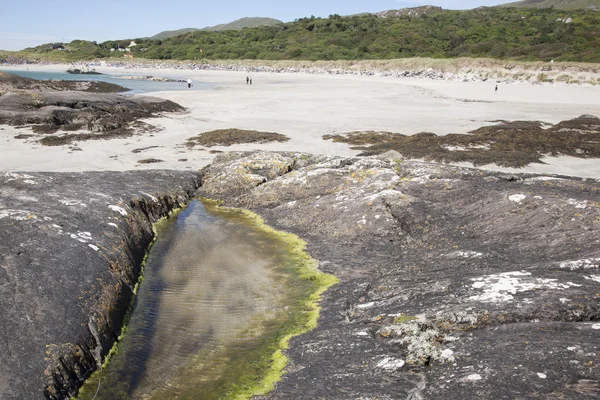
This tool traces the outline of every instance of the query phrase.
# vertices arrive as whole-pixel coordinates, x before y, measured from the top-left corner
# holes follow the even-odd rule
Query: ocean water
[[[148,74],[141,74],[134,71],[120,74],[110,75],[108,74],[100,75],[71,74],[64,72],[48,72],[32,71],[20,69],[11,69],[1,68],[0,71],[11,73],[32,79],[45,80],[64,80],[87,81],[102,81],[119,85],[131,90],[123,94],[139,94],[163,91],[171,91],[188,90],[187,83],[177,82],[161,82],[138,80],[117,79],[118,75],[131,76],[137,75],[143,76]],[[192,90],[207,90],[214,89],[214,84],[194,80]],[[185,71],[182,71],[181,79],[187,79],[185,76]],[[178,79],[179,77],[168,76],[172,79]],[[157,76],[163,76],[158,73]]]

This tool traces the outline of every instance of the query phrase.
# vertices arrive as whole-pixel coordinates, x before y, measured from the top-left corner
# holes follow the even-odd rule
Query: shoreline
[[[25,65],[29,67],[38,66],[42,67],[65,66],[69,68],[78,67],[111,68],[138,70],[183,71],[225,71],[250,73],[326,75],[332,76],[371,76],[401,78],[412,78],[449,81],[511,83],[585,85],[600,86],[600,64],[596,63],[522,61],[470,58],[442,59],[419,58],[386,60],[343,60],[321,61],[289,60],[276,61],[272,60],[156,60],[143,59],[133,60],[114,59],[71,62],[40,62],[32,64],[1,64],[0,68],[5,66],[18,67]]]

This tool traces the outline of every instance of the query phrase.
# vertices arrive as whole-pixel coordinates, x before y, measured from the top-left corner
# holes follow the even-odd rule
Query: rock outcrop
[[[145,251],[153,238],[152,223],[188,200],[202,180],[201,195],[223,200],[226,205],[251,209],[276,228],[296,233],[308,242],[311,255],[320,260],[320,268],[339,277],[340,283],[325,293],[318,329],[290,341],[288,371],[268,399],[408,398],[412,399],[549,398],[597,398],[600,393],[600,357],[597,346],[600,339],[600,181],[553,176],[513,175],[402,160],[395,151],[375,157],[349,158],[293,153],[246,152],[221,154],[199,174],[163,171],[67,174],[49,173],[26,174],[4,173],[0,178],[0,319],[11,323],[0,324],[0,398],[66,399],[101,361],[118,336]]]
[[[15,90],[42,91],[80,91],[96,93],[117,93],[130,90],[121,86],[106,82],[98,81],[73,81],[51,80],[38,80],[24,77],[10,73],[0,72],[0,95],[4,92]]]
[[[188,202],[199,184],[197,173],[165,171],[147,171],[143,172],[33,173],[26,174],[6,172],[0,174],[0,322],[0,399],[65,399],[75,394],[81,383],[100,365],[120,333],[124,316],[130,304],[145,254],[154,237],[152,224]]]
[[[379,399],[582,398],[594,398],[600,396],[600,356],[597,345],[600,339],[600,182],[554,176],[509,175],[395,159],[398,154],[363,158],[345,158],[289,153],[232,153],[219,156],[203,173],[202,195],[223,200],[226,205],[251,208],[276,228],[296,233],[308,241],[310,254],[321,261],[321,270],[337,275],[342,282],[325,293],[319,328],[292,341],[288,354],[291,360],[282,381],[268,398],[277,399],[311,398],[316,399],[375,398]]]
[[[140,119],[154,117],[157,113],[184,111],[183,107],[171,101],[147,96],[126,96],[115,93],[125,88],[104,82],[52,81],[39,81],[8,74],[0,73],[0,124],[15,126],[31,126],[35,132],[50,134],[61,131],[73,131],[82,130],[99,134],[99,138],[107,138],[107,131],[121,136],[133,134],[129,131],[124,132]],[[54,137],[41,142],[42,144],[53,145],[70,143],[68,139]],[[82,137],[83,141],[91,137]]]

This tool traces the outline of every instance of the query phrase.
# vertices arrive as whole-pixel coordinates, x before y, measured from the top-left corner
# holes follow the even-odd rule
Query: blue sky
[[[2,6],[2,22],[0,26],[0,49],[15,50],[50,42],[68,42],[74,39],[83,39],[100,41],[151,36],[161,31],[191,27],[200,28],[227,22],[246,16],[271,17],[287,22],[298,18],[312,15],[325,17],[331,14],[347,15],[362,12],[372,12],[431,4],[453,9],[467,9],[485,5],[489,6],[504,3],[509,0],[426,0],[422,1],[406,0],[305,0],[291,2],[279,0],[223,0],[219,1],[191,0],[103,0],[99,1],[29,0],[6,0]]]

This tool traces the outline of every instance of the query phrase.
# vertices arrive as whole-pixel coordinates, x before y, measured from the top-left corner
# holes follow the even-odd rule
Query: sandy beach
[[[159,70],[104,67],[96,70],[106,74],[147,75],[192,79],[196,83],[210,83],[214,89],[203,89],[196,86],[189,90],[151,93],[155,96],[174,101],[189,109],[186,113],[168,115],[145,121],[160,128],[160,132],[107,141],[83,141],[74,146],[47,147],[39,144],[37,135],[26,140],[13,138],[16,134],[30,133],[28,128],[22,129],[0,126],[0,169],[18,171],[66,171],[160,169],[197,169],[209,163],[216,156],[208,150],[229,151],[261,149],[333,154],[346,156],[358,154],[346,145],[323,140],[321,135],[362,130],[386,131],[409,134],[426,131],[438,134],[464,133],[499,120],[533,120],[555,123],[585,114],[600,116],[600,87],[583,85],[515,83],[499,85],[498,93],[494,92],[495,82],[464,82],[370,76],[329,76],[325,75],[252,73],[253,85],[246,85],[246,72]],[[186,139],[208,131],[226,128],[248,129],[280,133],[289,137],[290,141],[283,143],[238,145],[234,146],[190,149],[184,146]],[[565,157],[545,158],[545,164],[537,164],[519,170],[503,169],[510,171],[563,174],[595,178],[600,178],[600,160]],[[69,66],[28,66],[30,70],[65,71]],[[160,159],[163,163],[141,164],[137,161],[151,158]],[[492,164],[485,169],[500,169]],[[15,69],[2,66],[0,70]]]

